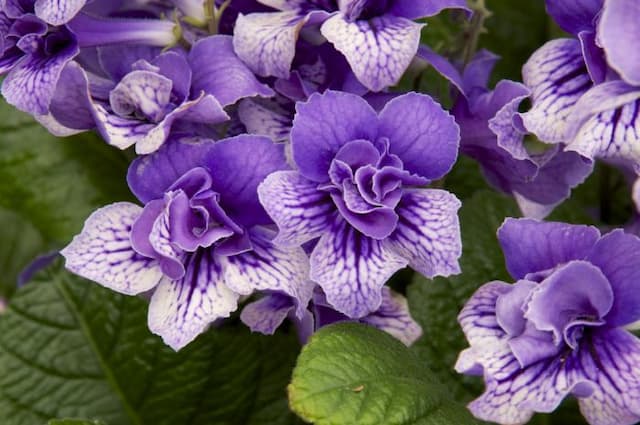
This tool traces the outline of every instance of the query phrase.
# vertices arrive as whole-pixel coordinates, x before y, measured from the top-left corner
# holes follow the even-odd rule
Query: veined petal
[[[237,19],[234,31],[233,46],[237,55],[257,74],[263,76],[273,76],[281,78],[288,78],[290,69],[295,53],[295,47],[299,33],[311,15],[295,10],[289,10],[281,12],[253,13],[246,15],[240,14]]]
[[[453,195],[447,191],[434,189],[418,189],[414,190],[406,190],[396,211],[400,218],[396,230],[385,243],[389,250],[406,259],[411,267],[428,277],[441,276],[446,276],[460,272],[458,260],[462,252],[462,246],[457,212],[461,205],[460,201]]]
[[[183,251],[173,244],[170,229],[170,208],[165,208],[165,211],[156,218],[149,235],[149,242],[151,246],[160,258],[159,259],[160,266],[164,274],[173,279],[179,279],[183,277],[185,273],[185,269],[183,263]]]
[[[415,56],[419,45],[421,29],[423,25],[404,18],[391,15],[385,15],[368,20],[361,20],[350,22],[341,14],[336,14],[325,22],[321,28],[322,35],[330,42],[345,56],[357,78],[364,86],[373,91],[380,91],[389,86],[396,84],[404,73]]]
[[[382,287],[382,302],[379,308],[373,313],[361,319],[360,321],[375,327],[390,334],[408,346],[412,345],[422,334],[422,330],[419,324],[410,316],[407,299],[391,290],[387,287]]]
[[[593,85],[583,58],[580,43],[577,39],[559,39],[548,42],[535,52],[523,67],[523,80],[526,86],[532,90],[532,100],[533,104],[531,110],[521,115],[526,128],[546,143],[557,143],[566,142],[566,129],[573,107],[583,94]]]
[[[295,308],[293,300],[287,296],[276,294],[270,294],[257,301],[247,304],[243,309],[241,313],[240,318],[245,325],[249,326],[252,332],[259,332],[266,335],[272,335],[288,316]]]
[[[328,301],[335,309],[351,318],[361,318],[375,311],[380,307],[382,300],[381,290],[387,280],[398,270],[406,266],[409,262],[386,248],[382,241],[369,238],[360,233],[349,225],[342,219],[336,219],[329,230],[322,236],[311,254],[310,263],[311,267],[310,278],[321,286],[325,293]]]
[[[496,315],[496,307],[498,298],[502,295],[512,291],[513,285],[498,281],[494,281],[485,284],[478,289],[467,302],[458,316],[458,320],[467,339],[472,346],[477,346],[481,347],[494,345],[496,342],[505,338],[506,334],[498,322]]]
[[[131,228],[142,212],[142,208],[134,204],[128,203],[115,203],[95,211],[86,221],[81,233],[74,237],[73,241],[60,252],[66,259],[66,266],[70,271],[118,292],[129,295],[135,295],[149,290],[156,286],[163,276],[162,272],[156,260],[138,255],[132,248],[130,238]]]
[[[238,294],[230,290],[225,284],[222,274],[222,268],[212,250],[199,250],[187,257],[185,262],[186,272],[183,278],[178,280],[163,279],[153,295],[149,307],[148,325],[151,331],[161,336],[165,343],[177,351],[187,345],[208,328],[211,323],[217,319],[227,317],[237,309]]]
[[[54,26],[62,25],[72,19],[82,8],[86,4],[86,0],[36,0],[34,5],[35,15]]]
[[[258,186],[258,193],[261,203],[274,222],[278,225],[279,233],[274,241],[277,244],[288,246],[299,246],[308,241],[317,238],[328,229],[332,220],[336,215],[336,209],[327,193],[317,189],[317,183],[308,180],[295,171],[279,171],[271,174]]]
[[[266,99],[266,102],[254,99],[244,99],[239,102],[238,109],[239,119],[246,128],[248,133],[266,136],[277,142],[286,141],[289,137],[293,120],[293,116],[292,112],[287,111],[275,100]]]
[[[229,288],[242,295],[249,295],[255,290],[272,291],[286,294],[296,301],[298,317],[301,317],[311,297],[313,285],[309,281],[309,259],[301,247],[291,248],[278,247],[268,239],[270,235],[265,231],[257,228],[252,231],[251,240],[253,249],[247,252],[221,259],[223,266],[225,279]]]

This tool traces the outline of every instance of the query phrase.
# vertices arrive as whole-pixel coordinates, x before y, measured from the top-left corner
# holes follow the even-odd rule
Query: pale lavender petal
[[[296,10],[308,5],[310,3],[309,0],[256,0],[260,3],[278,10],[284,11],[287,10]]]
[[[259,82],[251,71],[234,53],[231,36],[218,35],[204,38],[194,44],[189,54],[189,62],[193,71],[192,84],[192,95],[198,95],[201,91],[212,95],[224,106],[232,104],[241,98],[255,96],[271,96],[275,93],[267,86]]]
[[[551,143],[557,143],[566,142],[566,129],[573,107],[583,94],[593,85],[583,58],[580,43],[577,39],[556,39],[547,43],[535,52],[523,67],[523,80],[526,86],[532,90],[532,109],[522,115],[524,126],[544,142]]]
[[[458,260],[462,252],[459,224],[457,212],[461,205],[460,201],[453,195],[447,191],[435,189],[406,190],[400,203],[396,210],[400,218],[396,230],[384,243],[388,250],[407,260],[413,269],[428,277],[453,275],[460,272]]]
[[[36,0],[34,5],[35,13],[38,17],[50,24],[56,26],[64,24],[73,18],[82,8],[86,4],[87,0]]]
[[[614,292],[614,303],[612,309],[605,318],[608,326],[615,327],[627,325],[640,319],[640,238],[634,235],[626,233],[620,229],[603,236],[595,245],[588,259],[596,266],[600,268],[609,281]]]
[[[238,109],[239,119],[245,127],[248,133],[262,135],[266,136],[277,142],[288,140],[293,120],[293,115],[290,111],[286,111],[277,101],[269,99],[262,100],[260,99],[244,99],[239,102]]]
[[[640,85],[640,50],[637,45],[640,40],[640,3],[634,0],[617,0],[615,1],[605,1],[598,25],[598,41],[605,50],[608,64],[616,70],[625,81],[636,86]]]
[[[368,20],[361,20],[350,22],[341,14],[337,14],[327,20],[321,27],[322,35],[339,51],[345,56],[357,78],[364,86],[373,91],[380,91],[397,83],[406,70],[416,54],[419,46],[422,25],[401,17],[386,15]]]
[[[465,67],[463,75],[463,80],[464,94],[469,97],[476,93],[480,92],[481,93],[486,91],[488,86],[492,71],[496,64],[500,60],[499,56],[485,49],[481,49],[475,54],[471,60]]]
[[[60,252],[66,259],[65,266],[72,272],[118,292],[129,295],[138,294],[149,290],[156,286],[163,276],[160,268],[154,259],[144,257],[136,253],[131,246],[130,235],[132,226],[142,212],[142,207],[129,203],[115,203],[95,211],[86,221],[81,233],[74,237],[73,241]]]
[[[409,262],[386,248],[382,241],[369,238],[363,235],[350,226],[343,219],[338,219],[320,239],[313,251],[310,258],[311,270],[310,275],[311,279],[320,285],[326,294],[327,300],[335,309],[351,318],[361,318],[373,312],[379,308],[382,301],[381,290],[387,280],[397,271],[407,265]]]
[[[299,246],[306,242],[319,237],[329,228],[331,222],[336,215],[336,210],[328,193],[317,190],[317,183],[308,180],[295,171],[281,171],[270,174],[258,188],[258,194],[261,203],[274,222],[278,225],[279,233],[274,242],[286,246]]]
[[[508,271],[516,279],[524,278],[527,274],[545,271],[569,261],[585,259],[589,254],[600,236],[598,229],[592,226],[574,225],[552,222],[541,222],[536,220],[507,218],[498,231],[498,237],[504,253]]]
[[[468,13],[472,11],[468,8],[466,0],[394,0],[392,4],[390,12],[397,16],[401,16],[410,19],[418,19],[436,15],[446,9],[461,9]]]
[[[422,334],[422,330],[420,326],[411,316],[409,310],[408,303],[405,297],[391,290],[387,287],[382,287],[382,302],[378,310],[360,320],[362,322],[368,324],[384,331],[390,334],[408,346],[412,345]]]
[[[640,90],[621,81],[617,80],[603,83],[592,88],[576,103],[572,117],[572,124],[568,129],[567,135],[569,136],[567,149],[575,151],[589,158],[606,158],[619,159],[631,161],[635,167],[640,167],[640,103]]]
[[[272,335],[283,322],[295,307],[292,299],[286,296],[277,294],[272,294],[264,297],[257,301],[247,304],[243,309],[241,313],[240,318],[245,325],[249,326],[252,332],[258,332],[267,335]]]
[[[460,138],[460,130],[453,117],[429,96],[415,93],[409,93],[391,100],[380,113],[380,127],[379,136],[389,138],[389,151],[402,159],[405,169],[420,176],[433,180],[440,178],[446,174],[453,166],[457,157]]]
[[[156,122],[163,118],[171,96],[172,84],[171,80],[155,72],[138,70],[131,72],[124,77],[110,93],[109,98],[110,104],[114,112],[122,117],[132,115],[137,112],[141,113],[151,121]]]
[[[271,291],[286,294],[295,300],[297,304],[297,313],[300,318],[311,297],[313,286],[308,279],[309,269],[309,259],[301,247],[289,248],[276,246],[268,239],[269,235],[264,230],[254,229],[251,234],[252,250],[238,255],[222,258],[224,276],[228,287],[239,294],[248,295],[256,290],[263,291]]]
[[[185,273],[185,267],[183,263],[183,251],[173,243],[170,225],[171,220],[170,213],[170,208],[166,208],[164,212],[157,217],[152,227],[148,238],[151,246],[157,254],[161,269],[165,275],[172,279],[179,279],[183,277]]]
[[[124,118],[111,113],[104,105],[95,103],[93,111],[98,131],[108,144],[115,146],[123,150],[128,148],[145,139],[156,125],[147,122],[129,118]],[[153,144],[157,144],[156,140]]]
[[[230,313],[236,310],[239,295],[230,290],[224,283],[221,266],[213,254],[212,250],[200,250],[186,258],[186,273],[182,279],[173,281],[165,277],[153,293],[149,307],[148,323],[151,331],[161,336],[165,343],[177,351],[184,347],[205,331],[212,322],[220,318],[228,317]]]
[[[333,91],[328,91],[323,94],[313,94],[306,103],[299,103],[295,106],[297,111],[291,133],[291,139],[293,158],[302,175],[307,178],[322,183],[327,182],[330,165],[336,154],[343,145],[355,140],[375,140],[378,135],[378,118],[374,109],[361,97],[353,94]]]
[[[295,46],[300,31],[308,20],[310,16],[297,10],[281,12],[242,14],[238,16],[235,26],[233,40],[233,46],[238,57],[247,64],[252,71],[261,76],[273,76],[281,78],[288,78],[291,65],[295,55]]]

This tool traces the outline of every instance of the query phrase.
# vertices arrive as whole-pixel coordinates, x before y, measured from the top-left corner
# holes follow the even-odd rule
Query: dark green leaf
[[[146,325],[146,303],[142,299],[118,295],[95,284],[72,276],[53,266],[15,294],[6,313],[0,316],[0,425],[28,425],[46,423],[50,418],[73,417],[99,419],[110,425],[233,425],[246,424],[283,425],[295,423],[295,417],[288,412],[285,389],[299,347],[294,338],[285,336],[264,337],[250,334],[245,328],[222,328],[209,332],[177,354],[148,332]]]
[[[481,386],[478,380],[459,375],[453,369],[458,354],[467,344],[457,321],[457,316],[464,304],[476,289],[488,281],[498,279],[509,279],[505,269],[503,257],[496,236],[496,231],[506,217],[519,215],[518,209],[513,200],[493,192],[481,191],[463,203],[460,214],[463,248],[463,254],[460,262],[462,271],[460,275],[447,278],[437,278],[431,281],[419,275],[416,276],[408,291],[409,304],[412,315],[422,326],[424,335],[413,347],[416,352],[458,399],[466,401],[479,395]]]
[[[434,378],[424,362],[398,341],[389,335],[372,327],[351,323],[346,323],[326,327],[314,335],[299,357],[289,389],[289,398],[292,409],[304,419],[319,425],[383,424],[406,425],[463,425],[476,423],[464,407],[448,398],[448,389],[441,386]]]
[[[53,419],[48,422],[47,425],[105,425],[104,422],[96,420],[80,419]]]

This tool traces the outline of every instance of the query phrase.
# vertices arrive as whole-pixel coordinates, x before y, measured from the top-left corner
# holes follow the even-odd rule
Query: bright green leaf
[[[17,292],[5,313],[0,318],[0,425],[42,424],[53,418],[96,418],[110,425],[289,425],[298,420],[288,411],[285,390],[298,349],[296,338],[285,336],[264,337],[250,334],[244,327],[224,327],[209,332],[177,354],[163,344],[159,338],[149,333],[146,324],[147,303],[139,298],[122,296],[71,275],[53,266]]]
[[[463,425],[476,423],[464,407],[448,398],[448,390],[435,381],[426,364],[401,343],[389,335],[372,327],[351,323],[344,323],[324,328],[314,335],[299,357],[289,389],[289,397],[291,408],[304,419],[319,425],[364,425],[368,424],[405,425]]]

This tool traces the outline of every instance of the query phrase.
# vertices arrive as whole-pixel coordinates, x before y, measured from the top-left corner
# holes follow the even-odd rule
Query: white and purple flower
[[[571,394],[578,398],[581,411],[591,425],[633,425],[640,419],[640,340],[623,327],[640,320],[640,238],[617,230],[603,236],[594,227],[520,219],[507,219],[498,232],[509,272],[517,282],[513,284],[496,281],[485,284],[469,300],[459,316],[459,321],[470,344],[460,355],[456,367],[459,372],[485,376],[486,392],[470,404],[471,411],[480,419],[509,425],[526,423],[535,412],[550,412],[556,409],[565,396]]]
[[[270,219],[259,203],[256,191],[258,184],[271,172],[287,169],[283,148],[262,137],[245,135],[216,142],[186,138],[173,140],[153,155],[137,159],[131,166],[128,177],[130,187],[144,206],[123,202],[107,206],[92,214],[81,233],[62,252],[69,270],[118,292],[133,295],[153,291],[149,308],[149,327],[176,350],[185,346],[217,319],[226,317],[237,308],[239,298],[257,290],[283,293],[297,301],[297,314],[302,315],[311,296],[311,288],[308,281],[308,259],[301,247],[283,248],[271,244]]]
[[[254,13],[238,16],[234,33],[234,46],[238,55],[259,75],[287,78],[296,52],[296,43],[300,34],[320,23],[320,34],[343,54],[360,82],[370,90],[379,91],[396,83],[405,71],[417,52],[423,25],[413,20],[435,15],[444,9],[451,8],[466,9],[466,1],[461,0],[258,0],[263,4],[273,7],[278,12]]]
[[[382,301],[381,289],[394,272],[408,265],[427,276],[446,275],[459,272],[458,259],[462,251],[457,214],[460,203],[456,197],[443,190],[422,188],[431,181],[442,178],[451,168],[458,154],[459,130],[452,117],[428,96],[411,93],[392,99],[379,114],[362,98],[352,94],[328,91],[324,95],[313,94],[306,103],[298,103],[291,135],[292,157],[298,170],[274,172],[258,188],[261,202],[280,230],[274,243],[294,247],[319,238],[311,254],[310,278],[322,287],[331,306],[351,318],[361,318],[378,309]]]

